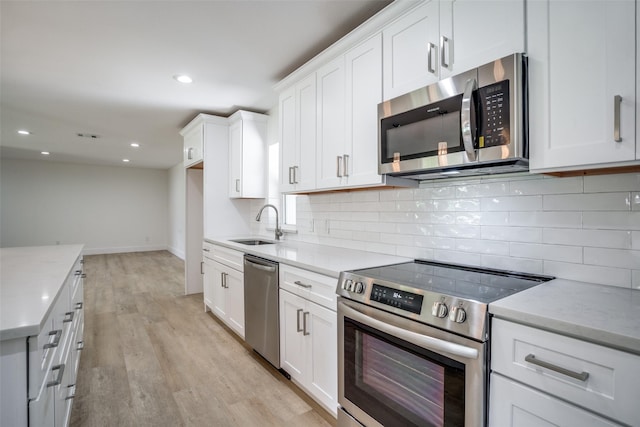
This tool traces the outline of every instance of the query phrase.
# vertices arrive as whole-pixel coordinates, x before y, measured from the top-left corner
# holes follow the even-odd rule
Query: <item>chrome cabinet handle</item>
[[[65,400],[70,400],[75,398],[75,384],[71,384],[73,385],[69,385],[68,388],[72,388],[73,386],[73,394],[69,395],[66,398],[65,396]]]
[[[293,283],[301,287],[306,288],[312,288],[312,285],[308,285],[303,283],[300,281],[296,281]]]
[[[290,185],[294,184],[294,180],[292,176],[293,172],[293,166],[290,166],[288,169],[288,181]]]
[[[203,248],[203,251],[208,252],[210,252],[210,249],[208,248]]]
[[[427,69],[429,73],[435,74],[436,72],[435,68],[433,66],[433,62],[432,58],[436,47],[433,43],[429,42],[428,41],[427,48],[427,52],[428,60]]]
[[[337,156],[337,170],[336,175],[338,178],[342,177],[341,168],[342,160],[342,156]]]
[[[236,192],[240,192],[240,179],[236,179],[235,182],[235,190]]]
[[[69,317],[65,319],[64,318],[63,323],[67,323],[72,322],[74,318],[75,312],[67,312],[64,315]]]
[[[474,78],[467,80],[462,100],[461,109],[461,130],[464,148],[469,160],[474,161],[476,160],[476,153],[473,146],[473,139],[471,119],[472,103],[472,98],[473,92],[476,88],[476,81]]]
[[[201,266],[200,271],[201,269],[201,275],[202,275],[204,274],[203,267],[204,262],[202,260],[200,264]]]
[[[221,287],[224,288],[225,277],[223,276],[226,274],[221,272],[220,274],[221,276]]]
[[[298,309],[297,312],[297,332],[302,332],[303,330],[300,326],[300,313],[304,312],[303,311],[303,309]]]
[[[622,97],[619,95],[615,95],[614,98],[614,142],[621,142],[622,140],[620,133],[620,117]]]
[[[307,331],[307,319],[310,312],[304,312],[303,315],[303,335],[306,336],[310,335],[310,332]]]
[[[82,279],[83,277],[83,279],[87,277],[87,276],[84,272],[81,276]]]
[[[440,62],[442,67],[449,68],[450,64],[446,63],[445,56],[445,44],[449,44],[449,40],[446,36],[442,35],[441,34],[440,41]]]
[[[192,157],[193,147],[189,147],[188,150],[187,156],[188,160],[190,160],[194,157]]]
[[[79,310],[83,308],[83,302],[78,302],[77,304],[76,302],[75,309],[78,310]]]
[[[223,273],[224,275],[224,288],[229,288],[228,283],[228,273]]]
[[[84,349],[84,341],[78,341],[77,344],[76,350],[80,351]]]
[[[45,344],[42,349],[54,348],[58,346],[61,338],[62,331],[63,330],[59,329],[57,330],[51,331],[48,336],[54,336],[54,340],[50,343]]]
[[[588,379],[589,373],[584,371],[580,373],[566,369],[548,362],[546,362],[536,358],[534,354],[528,354],[525,358],[526,362],[542,367],[561,374],[584,382]]]
[[[82,270],[76,270],[74,274],[77,276],[80,276],[82,274]]]
[[[48,382],[46,386],[47,387],[57,386],[61,384],[62,383],[62,379],[64,374],[65,366],[64,364],[60,364],[52,367],[51,370],[53,371],[57,370],[58,371],[58,375],[56,379],[56,380]]]
[[[293,166],[293,184],[298,184],[298,166]]]
[[[343,176],[348,177],[349,175],[348,168],[349,156],[348,154],[344,154],[343,157]]]

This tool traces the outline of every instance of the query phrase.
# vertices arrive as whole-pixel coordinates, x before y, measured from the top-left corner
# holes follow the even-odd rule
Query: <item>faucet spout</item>
[[[275,239],[280,241],[280,237],[284,234],[283,233],[279,225],[279,220],[278,211],[276,207],[274,205],[270,204],[265,204],[260,210],[257,215],[256,217],[256,221],[260,221],[261,220],[261,216],[264,209],[270,207],[271,209],[272,207],[275,212],[276,216]]]

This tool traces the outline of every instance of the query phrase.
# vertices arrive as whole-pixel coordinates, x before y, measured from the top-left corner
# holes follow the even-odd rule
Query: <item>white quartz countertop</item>
[[[490,304],[489,311],[497,317],[530,325],[633,353],[640,354],[640,290],[622,288],[558,279],[548,282]]]
[[[0,249],[0,340],[5,340],[25,337],[39,334],[45,321],[56,301],[61,289],[83,249],[83,245],[60,245],[52,246],[5,248]]]
[[[351,270],[411,261],[413,259],[364,251],[293,241],[281,241],[273,244],[252,246],[229,241],[244,238],[237,237],[223,237],[211,239],[204,239],[208,242],[264,258],[305,269],[329,276],[337,278],[341,271]],[[273,241],[272,239],[259,237],[262,240]],[[248,239],[256,239],[256,237],[244,237]]]

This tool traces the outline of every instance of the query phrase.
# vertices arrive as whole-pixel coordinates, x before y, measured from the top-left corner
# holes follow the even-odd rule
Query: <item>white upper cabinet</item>
[[[316,181],[316,74],[313,73],[281,93],[279,99],[279,108],[280,112],[279,125],[281,152],[281,192],[288,192],[314,190]]]
[[[505,1],[501,0],[429,0],[387,27],[383,30],[384,74],[384,99],[390,99],[435,82],[510,54],[525,51],[524,0]]]
[[[183,137],[183,156],[185,169],[186,168],[193,166],[203,161],[204,151],[204,142],[205,136],[204,125],[207,115],[203,114],[199,114],[184,128],[179,132]]]
[[[629,165],[638,157],[635,135],[636,107],[636,3],[632,1],[539,1],[527,2],[528,53],[529,57],[530,155],[532,171],[543,172],[584,169]]]
[[[265,157],[267,124],[267,116],[260,114],[243,111],[238,111],[229,117],[229,198],[264,198],[266,193]]]
[[[345,139],[346,135],[345,126],[345,75],[344,56],[340,56],[317,71],[317,147],[317,171],[317,188],[328,188],[340,186],[345,173],[345,164],[348,164],[348,159],[345,159]]]

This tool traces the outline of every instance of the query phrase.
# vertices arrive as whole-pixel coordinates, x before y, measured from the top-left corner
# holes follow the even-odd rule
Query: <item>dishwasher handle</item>
[[[277,267],[276,268],[277,264],[269,263],[265,261],[264,263],[257,259],[245,257],[245,263],[250,265],[253,268],[268,272],[275,272]]]

